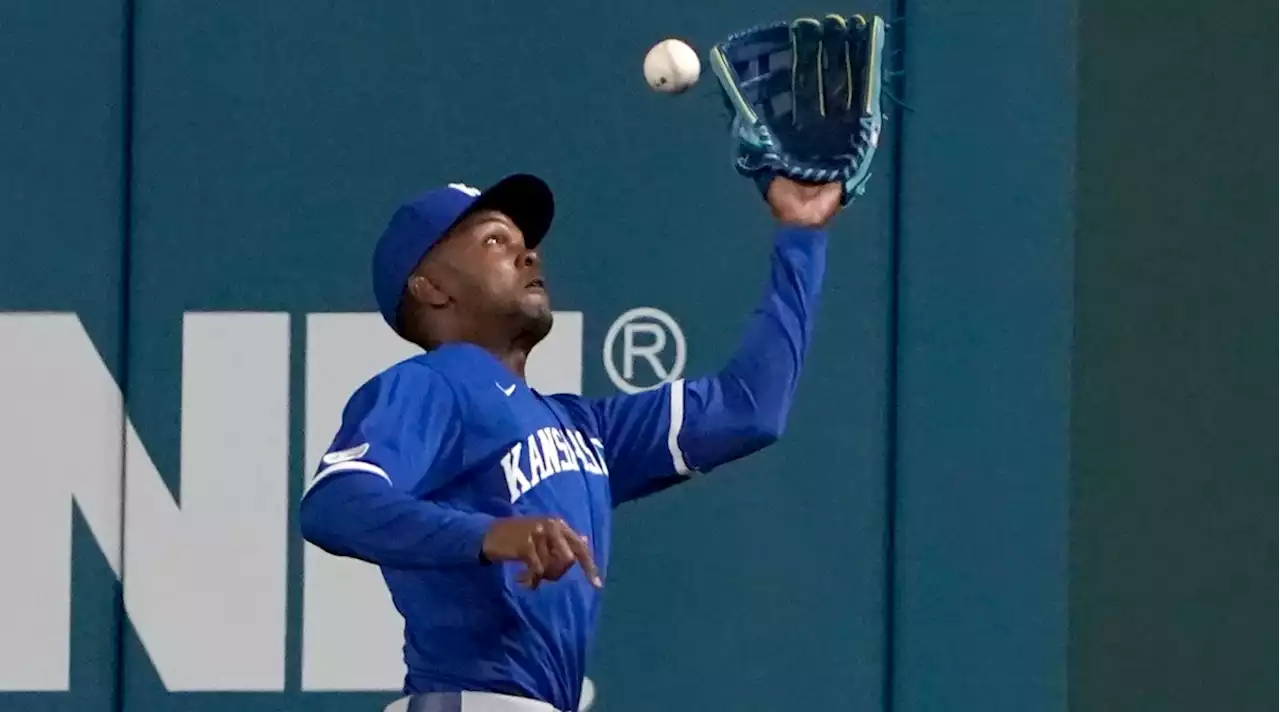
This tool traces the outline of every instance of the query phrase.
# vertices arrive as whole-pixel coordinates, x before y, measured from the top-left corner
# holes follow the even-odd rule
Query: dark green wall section
[[[1271,58],[1277,32],[1276,4],[1260,0],[1220,4],[1081,0],[1081,73],[1072,511],[1071,686],[1073,710],[1275,710],[1275,595],[1277,463],[1273,437],[1277,331],[1271,300],[1277,241],[1272,158],[1276,151],[1276,77]]]

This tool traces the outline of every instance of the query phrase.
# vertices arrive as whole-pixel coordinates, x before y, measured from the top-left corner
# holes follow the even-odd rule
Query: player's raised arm
[[[770,185],[767,198],[779,225],[775,233],[767,289],[751,317],[737,350],[720,372],[701,378],[677,381],[644,393],[620,395],[591,402],[598,418],[615,505],[667,488],[696,471],[703,472],[758,451],[774,442],[782,435],[809,345],[825,269],[826,239],[825,225],[838,209],[842,191],[839,184],[813,186],[778,178]]]
[[[303,538],[327,552],[396,568],[418,568],[480,564],[483,539],[494,519],[488,515],[465,512],[418,498],[425,492],[444,483],[440,480],[458,449],[460,435],[453,391],[425,365],[407,362],[376,376],[356,391],[347,404],[339,430],[300,503],[300,521]]]

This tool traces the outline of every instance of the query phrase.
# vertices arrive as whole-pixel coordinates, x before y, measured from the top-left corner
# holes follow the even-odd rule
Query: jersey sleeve
[[[678,442],[683,421],[683,381],[677,381],[642,393],[620,395],[589,401],[599,426],[600,442],[594,444],[601,449],[608,473],[612,499],[615,505],[645,496],[675,484],[690,474],[692,470]]]
[[[826,232],[783,227],[775,236],[768,290],[752,314],[736,351],[721,371],[696,379],[674,381],[641,393],[618,395],[590,402],[598,422],[615,505],[643,497],[679,483],[695,473],[705,472],[753,453],[775,442],[783,432],[811,337],[825,265]]]
[[[355,391],[344,408],[341,424],[324,455],[308,487],[308,491],[326,479],[350,473],[366,473],[382,478],[396,489],[420,498],[447,483],[459,448],[460,421],[457,402],[451,386],[435,371],[426,365],[409,362],[392,368],[372,378]]]

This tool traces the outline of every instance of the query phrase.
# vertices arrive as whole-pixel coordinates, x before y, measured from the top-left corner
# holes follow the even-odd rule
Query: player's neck
[[[526,380],[525,372],[528,356],[528,350],[511,344],[497,344],[489,343],[482,339],[472,338],[459,338],[457,339],[447,339],[431,345],[419,344],[423,349],[429,351],[435,348],[451,343],[465,343],[480,347],[501,363],[513,374],[519,377],[522,381]]]
[[[518,376],[522,381],[525,380],[525,369],[527,361],[528,353],[522,350],[513,350],[509,349],[504,353],[491,351],[510,371]]]
[[[472,337],[464,340],[479,346],[488,352],[521,380],[525,380],[525,371],[529,350],[521,339],[513,340],[509,338],[484,338],[474,334]]]
[[[518,376],[522,381],[527,381],[525,371],[529,354],[547,333],[547,329],[539,328],[530,328],[530,324],[522,324],[522,328],[518,329],[513,336],[504,336],[496,345],[485,347],[514,374]]]

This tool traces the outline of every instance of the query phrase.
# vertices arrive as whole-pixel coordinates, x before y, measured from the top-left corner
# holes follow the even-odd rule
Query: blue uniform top
[[[555,515],[587,537],[601,575],[607,580],[612,509],[764,448],[781,436],[808,346],[825,264],[826,234],[817,230],[781,227],[775,236],[769,285],[734,356],[719,373],[692,380],[679,380],[645,392],[593,399],[570,395],[545,395],[532,390],[486,350],[467,344],[451,344],[397,363],[364,383],[348,400],[341,426],[302,500],[300,516],[304,538],[328,552],[378,564],[405,625],[405,693],[476,690],[535,698],[564,711],[576,708],[602,596],[576,564],[562,579],[528,590],[516,582],[522,563],[485,564],[480,557],[482,538],[495,517]]]

